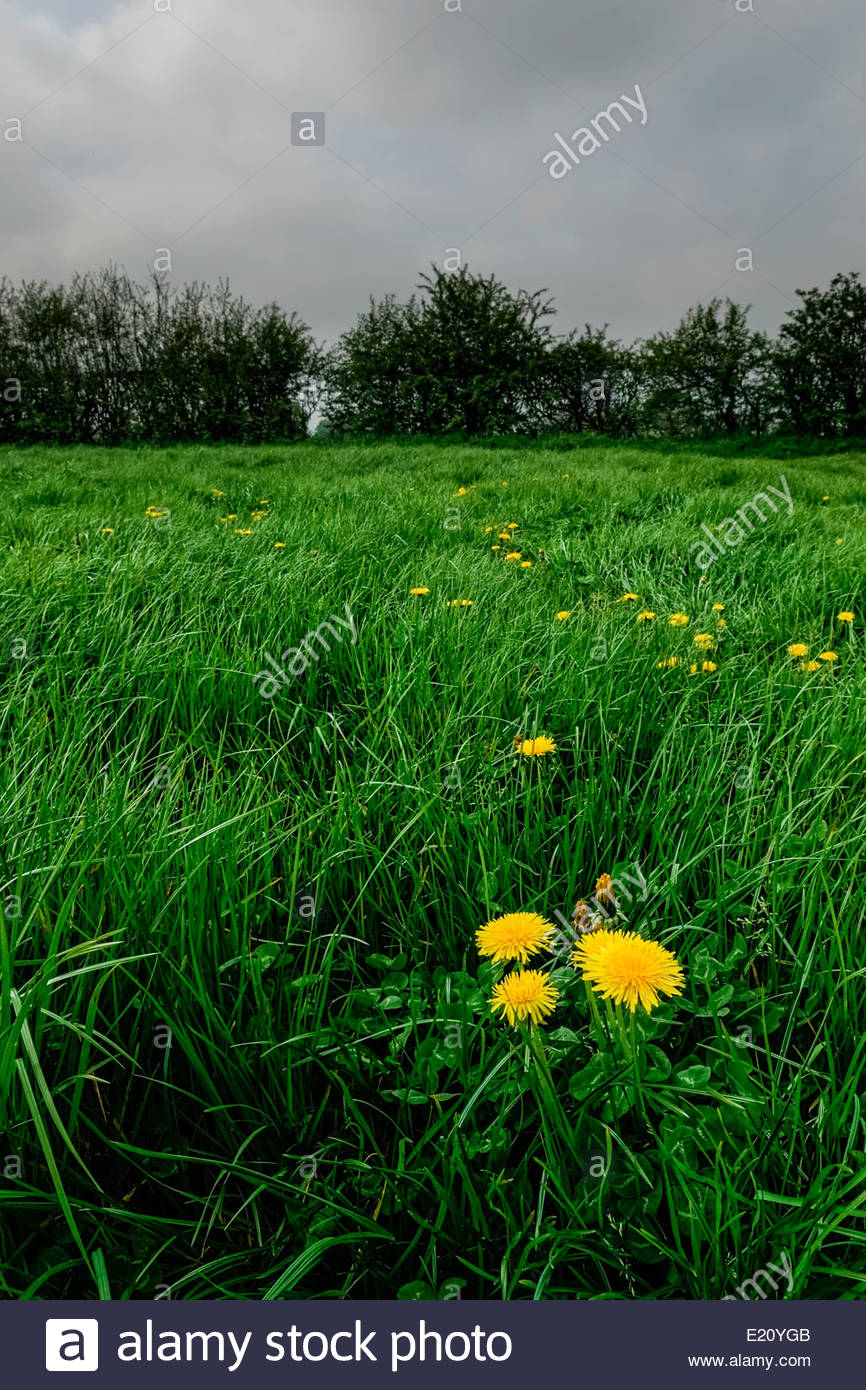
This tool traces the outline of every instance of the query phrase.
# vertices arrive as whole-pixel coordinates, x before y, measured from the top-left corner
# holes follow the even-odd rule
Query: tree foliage
[[[587,323],[580,334],[573,332],[555,344],[547,355],[546,368],[539,404],[541,427],[559,432],[578,433],[588,430],[630,437],[638,432],[641,407],[641,382],[638,362],[633,351],[608,337],[607,326],[595,329]]]
[[[866,434],[866,289],[857,273],[835,275],[828,289],[797,290],[802,306],[790,312],[781,330],[774,360],[783,424],[797,432],[817,436],[861,436]]]
[[[0,438],[8,442],[100,443],[223,440],[243,442],[304,437],[313,403],[319,355],[306,326],[274,304],[255,311],[222,282],[215,288],[194,284],[174,293],[158,276],[144,287],[111,268],[96,275],[75,276],[67,288],[32,281],[15,288],[7,279],[0,284]]]
[[[325,411],[318,432],[332,436],[466,436],[596,432],[619,437],[759,436],[780,431],[827,437],[866,435],[866,288],[857,273],[836,275],[827,289],[804,290],[774,343],[749,325],[749,308],[720,298],[689,309],[677,326],[630,346],[611,338],[606,325],[554,336],[550,323],[554,308],[545,290],[511,292],[499,279],[462,268],[450,274],[434,266],[404,303],[391,294],[371,303],[327,354],[317,348],[305,323],[274,303],[255,310],[223,283],[172,288],[159,275],[143,286],[113,268],[73,278],[67,286],[0,281],[0,442],[90,443],[294,440],[305,436],[319,402]]]
[[[768,344],[764,335],[748,329],[748,308],[716,299],[689,310],[673,333],[661,333],[644,342],[641,353],[646,391],[643,414],[652,432],[668,435],[732,435],[744,432],[761,433],[765,425],[765,369],[768,358]]]
[[[552,340],[545,320],[553,311],[543,292],[511,294],[494,276],[475,275],[465,266],[451,275],[435,267],[419,284],[421,295],[400,306],[391,296],[371,304],[355,326],[342,336],[329,362],[326,414],[334,430],[379,435],[405,433],[478,435],[513,432],[530,426],[532,401]]]

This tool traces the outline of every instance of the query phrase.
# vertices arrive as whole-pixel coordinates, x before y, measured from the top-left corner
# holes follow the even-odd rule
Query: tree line
[[[68,286],[0,281],[0,441],[7,443],[245,442],[292,441],[306,437],[317,412],[319,434],[336,437],[541,435],[593,431],[619,438],[688,438],[789,433],[825,438],[866,436],[866,289],[858,273],[836,274],[828,288],[802,291],[775,339],[749,327],[749,308],[719,298],[689,310],[675,329],[627,345],[610,336],[607,325],[556,335],[551,324],[555,311],[546,291],[512,292],[494,276],[482,276],[465,266],[451,273],[434,267],[405,303],[390,295],[370,305],[329,350],[316,343],[307,324],[274,303],[255,310],[221,281],[215,288],[193,283],[176,290],[160,275],[141,285],[114,268],[74,277]]]

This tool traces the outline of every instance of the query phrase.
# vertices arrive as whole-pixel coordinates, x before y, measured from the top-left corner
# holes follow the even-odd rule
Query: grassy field
[[[859,1297],[866,1295],[866,989],[866,757],[862,621],[866,583],[866,458],[725,458],[696,450],[308,446],[281,449],[29,450],[1,452],[0,893],[0,1295],[9,1298],[600,1298]],[[605,870],[630,887],[621,901],[630,928],[668,947],[685,969],[685,989],[619,1035],[620,1013],[591,1008],[559,925]],[[478,957],[474,931],[493,916],[519,910],[541,913],[560,930],[551,965],[559,1006],[538,1034],[508,1026],[487,1004],[502,968]],[[758,493],[783,484],[791,495],[708,565],[690,551]],[[526,757],[514,744],[544,734],[557,745],[546,757]]]

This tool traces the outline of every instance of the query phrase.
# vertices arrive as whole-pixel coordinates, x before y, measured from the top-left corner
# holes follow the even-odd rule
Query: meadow
[[[866,586],[866,457],[725,457],[709,448],[307,444],[283,447],[37,448],[0,451],[0,814],[0,1296],[15,1299],[395,1298],[576,1299],[862,1298],[866,1292],[866,959],[866,755],[862,619]],[[675,954],[685,985],[649,1011],[601,1008],[572,963],[566,923],[605,872],[617,880],[626,927]],[[490,1011],[503,965],[477,953],[476,929],[509,912],[539,913],[556,931],[536,961],[559,995],[539,1028]],[[690,548],[783,474],[792,499],[701,570]]]

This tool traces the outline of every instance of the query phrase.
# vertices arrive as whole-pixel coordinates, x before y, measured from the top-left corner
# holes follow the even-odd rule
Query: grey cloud
[[[112,261],[144,276],[159,245],[172,248],[176,280],[231,278],[234,287],[256,302],[274,298],[303,314],[319,337],[333,338],[375,294],[411,292],[419,271],[453,245],[479,270],[494,271],[514,287],[546,287],[556,296],[560,331],[590,319],[629,339],[673,324],[689,304],[721,292],[755,305],[755,323],[775,329],[798,287],[826,281],[836,269],[860,269],[866,166],[866,92],[861,90],[866,22],[861,0],[755,0],[755,14],[737,14],[734,0],[537,0],[463,0],[464,14],[446,14],[441,0],[173,0],[174,16],[153,13],[153,0],[0,1],[3,119],[23,117],[26,144],[0,142],[2,273],[55,280]],[[557,131],[566,136],[639,83],[649,111],[557,184],[541,163]],[[291,147],[290,112],[326,110],[328,144],[324,150]],[[755,274],[736,273],[737,248],[754,248]]]

